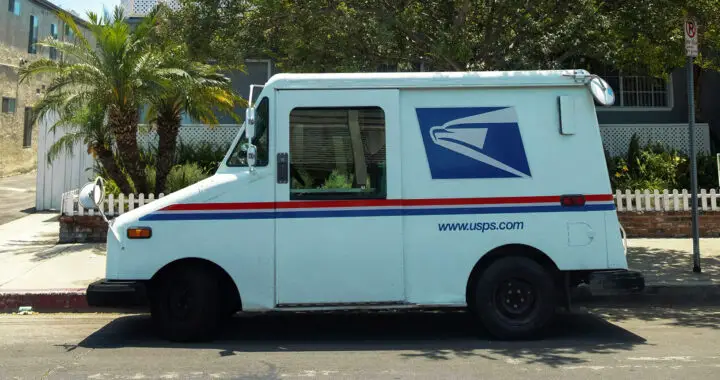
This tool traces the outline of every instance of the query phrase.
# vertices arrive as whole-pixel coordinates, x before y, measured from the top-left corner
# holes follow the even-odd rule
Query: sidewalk
[[[641,295],[603,296],[595,297],[590,303],[595,304],[604,304],[617,306],[626,304],[631,305],[641,304],[658,306],[720,304],[720,238],[700,239],[701,273],[693,273],[692,248],[692,239],[628,239],[628,265],[630,269],[641,271],[645,275],[646,289]]]
[[[709,285],[720,285],[720,239],[700,239],[701,265],[702,273],[692,273],[692,239],[631,239],[627,241],[629,246],[628,259],[628,264],[631,269],[639,270],[644,273],[647,284],[655,286],[686,286]]]
[[[84,293],[89,284],[105,276],[105,244],[79,244],[57,245],[59,228],[57,214],[36,213],[0,226],[0,311],[16,311],[18,306],[30,305],[39,310],[76,310],[86,308]],[[692,239],[629,239],[628,261],[630,268],[644,273],[646,280],[646,290],[642,296],[633,295],[625,297],[599,297],[601,303],[643,302],[669,304],[688,302],[720,302],[720,239],[701,239],[701,263],[703,272],[699,274],[692,273]]]
[[[0,226],[0,311],[17,310],[18,306],[31,305],[38,309],[72,309],[81,308],[85,305],[84,292],[88,284],[97,279],[104,277],[105,267],[105,252],[103,244],[81,244],[57,245],[59,228],[58,221],[58,214],[44,213],[36,213]]]

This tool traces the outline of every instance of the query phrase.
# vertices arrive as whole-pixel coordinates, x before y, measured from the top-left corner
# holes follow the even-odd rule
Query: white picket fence
[[[614,196],[617,212],[634,211],[656,212],[663,211],[690,211],[691,196],[688,190],[684,189],[680,191],[675,189],[671,191],[665,189],[661,192],[657,190],[652,191],[648,190],[627,190],[623,191],[617,190]],[[720,198],[720,193],[715,189],[710,189],[709,193],[706,189],[700,189],[698,196],[698,209],[702,211],[716,211],[720,210],[720,205],[718,205],[718,198]]]
[[[100,206],[100,209],[104,212],[106,216],[117,216],[156,200],[155,195],[151,194],[147,195],[143,194],[131,194],[127,195],[121,194],[116,197],[112,194],[108,194]],[[81,206],[78,200],[79,189],[77,189],[62,194],[61,214],[68,216],[99,215],[95,210],[87,210]],[[160,193],[157,199],[164,197],[166,194]]]
[[[640,211],[649,212],[672,211],[690,211],[690,194],[688,190],[665,190],[661,191],[639,190],[617,190],[613,197],[618,212],[635,212]],[[154,194],[132,194],[126,195],[120,194],[117,198],[110,193],[102,203],[101,208],[107,216],[117,216],[151,202],[156,199]],[[76,189],[62,194],[62,204],[61,211],[62,215],[72,216],[93,215],[100,214],[93,210],[86,210],[79,204],[78,199],[79,190]],[[698,208],[702,211],[720,211],[720,193],[715,189],[706,190],[701,189],[698,196]],[[160,194],[157,199],[162,198],[165,194]]]

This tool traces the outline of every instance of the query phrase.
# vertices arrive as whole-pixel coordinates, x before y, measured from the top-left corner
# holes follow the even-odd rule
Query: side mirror
[[[599,103],[604,106],[612,106],[615,101],[615,95],[611,87],[606,81],[601,78],[597,76],[593,76],[589,84],[590,91],[594,99]]]
[[[250,144],[249,146],[248,144],[247,155],[247,161],[248,167],[252,169],[256,164],[257,149],[255,145]]]
[[[255,109],[251,107],[246,110],[246,128],[245,133],[249,143],[251,143],[254,137],[255,133],[255,124],[256,120],[255,115]]]
[[[79,197],[79,201],[82,206],[87,209],[97,209],[99,205],[103,202],[105,196],[104,181],[101,177],[97,177],[95,181],[85,185],[80,192]]]

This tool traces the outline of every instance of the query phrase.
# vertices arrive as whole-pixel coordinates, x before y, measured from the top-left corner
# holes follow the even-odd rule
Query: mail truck
[[[280,74],[253,88],[253,101],[229,151],[214,176],[112,219],[108,230],[106,278],[88,286],[88,304],[99,307],[148,306],[160,333],[171,340],[186,341],[211,338],[222,321],[237,312],[283,312],[373,309],[466,308],[493,336],[503,339],[531,338],[544,329],[559,307],[569,306],[569,291],[581,284],[596,285],[606,291],[640,291],[644,285],[643,275],[628,270],[623,232],[614,205],[595,108],[611,105],[615,95],[604,80],[584,70],[545,71],[310,74]],[[103,200],[102,179],[83,188],[80,201],[91,206]]]

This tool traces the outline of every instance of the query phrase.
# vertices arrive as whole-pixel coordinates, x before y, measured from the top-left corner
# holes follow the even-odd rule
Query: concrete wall
[[[32,141],[30,147],[23,147],[24,119],[24,113],[25,107],[31,107],[38,99],[36,95],[37,90],[42,88],[43,83],[49,83],[42,80],[35,80],[19,85],[18,80],[18,66],[20,58],[31,59],[30,55],[0,44],[0,97],[16,98],[16,113],[0,113],[0,177],[6,176],[17,173],[30,171],[36,167],[37,155],[37,128],[33,128],[32,135]]]
[[[62,40],[69,40],[65,34],[65,26],[56,15],[58,8],[44,1],[24,0],[16,0],[20,2],[20,16],[8,11],[8,0],[5,0],[0,3],[0,44],[17,49],[22,52],[28,52],[30,27],[30,17],[34,16],[38,17],[38,41],[49,38],[51,30],[51,24],[56,24],[58,38]],[[48,57],[49,49],[38,47],[38,52],[37,56]]]

